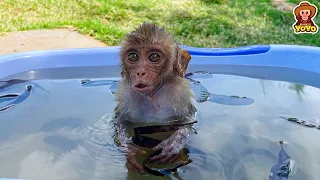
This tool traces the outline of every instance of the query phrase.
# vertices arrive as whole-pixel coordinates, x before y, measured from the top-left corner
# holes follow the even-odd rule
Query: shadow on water
[[[266,95],[267,94],[266,91],[265,84],[265,80],[261,79],[260,78],[259,82],[261,86],[263,94]]]
[[[305,86],[301,84],[290,84],[290,86],[288,88],[292,90],[296,91],[298,97],[300,101],[302,101],[302,97],[300,97],[304,94],[304,90]]]
[[[296,83],[291,83],[287,86],[285,86],[289,89],[296,92],[297,96],[299,101],[301,102],[303,98],[302,97],[305,93],[305,85]],[[265,86],[266,80],[260,79],[259,81],[261,85],[262,90],[264,95],[267,95],[267,92]]]

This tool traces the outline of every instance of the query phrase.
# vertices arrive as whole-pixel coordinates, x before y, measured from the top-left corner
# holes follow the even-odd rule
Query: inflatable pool
[[[58,172],[71,179],[78,176],[84,179],[88,179],[100,176],[103,172],[118,177],[127,173],[120,172],[121,166],[117,166],[121,161],[114,160],[112,166],[103,164],[107,162],[102,156],[117,157],[116,152],[111,150],[113,146],[102,146],[92,143],[103,136],[102,129],[104,121],[100,119],[107,112],[112,110],[115,104],[105,102],[110,101],[120,75],[119,62],[119,46],[114,47],[79,49],[68,49],[10,54],[0,56],[0,114],[0,148],[0,158],[3,163],[7,157],[6,164],[0,164],[0,178],[5,177],[32,179],[46,179],[53,176]],[[205,125],[200,123],[199,132],[207,132],[211,139],[203,140],[200,137],[194,141],[196,146],[203,148],[210,161],[205,161],[200,158],[201,153],[193,152],[196,165],[192,165],[183,172],[193,174],[186,174],[181,176],[195,176],[212,177],[212,172],[229,172],[224,174],[224,178],[229,179],[240,176],[253,178],[254,172],[249,176],[244,175],[245,170],[236,164],[244,160],[228,159],[232,155],[239,158],[255,153],[260,158],[267,158],[263,162],[270,160],[271,164],[263,164],[264,168],[270,168],[276,163],[279,150],[278,137],[283,138],[293,145],[288,150],[289,155],[298,161],[303,168],[297,171],[297,179],[306,179],[309,172],[314,178],[320,175],[318,171],[319,165],[313,157],[302,161],[303,152],[317,155],[316,150],[320,145],[316,143],[307,149],[307,141],[295,141],[300,135],[304,137],[317,137],[320,133],[310,128],[299,131],[299,135],[293,133],[300,127],[280,120],[279,115],[296,115],[303,118],[312,119],[320,116],[318,103],[320,88],[320,47],[289,45],[273,45],[257,45],[234,48],[201,48],[180,46],[190,52],[192,58],[188,68],[187,77],[195,90],[200,89],[200,100],[204,92],[210,95],[211,99],[207,97],[204,101],[199,100],[199,109],[204,112],[201,117],[208,120]],[[76,169],[68,170],[71,164],[79,169],[83,168],[86,173],[72,174]],[[212,148],[207,141],[214,142],[213,137],[219,137],[223,143],[216,143]],[[298,101],[301,93],[312,94],[303,102]],[[229,125],[235,126],[240,134],[232,134]],[[45,175],[32,168],[33,162],[37,168],[45,170]],[[223,155],[214,154],[211,150],[219,145],[220,149],[215,149],[214,153],[220,151]],[[54,163],[62,159],[68,159],[68,163]],[[77,162],[81,160],[84,167],[78,167]],[[60,158],[53,158],[50,154],[58,154]],[[8,149],[14,150],[11,158]],[[83,133],[90,139],[82,139]],[[213,104],[200,104],[203,102],[213,102]],[[8,163],[17,168],[11,168],[11,173]],[[92,159],[88,160],[90,156],[100,156]],[[302,90],[300,85],[309,87]],[[95,132],[98,137],[88,133]],[[204,161],[209,164],[198,165]],[[28,96],[34,89],[34,95]],[[8,165],[8,170],[1,170]],[[214,177],[223,178],[221,174]],[[132,179],[140,179],[134,175]],[[204,80],[209,77],[214,80]],[[110,88],[100,88],[106,85]],[[9,109],[18,104],[15,109]],[[15,161],[18,156],[22,159]],[[240,102],[240,95],[244,100]],[[25,138],[21,142],[18,138]],[[60,171],[53,171],[56,167]],[[308,169],[309,165],[315,168]],[[209,120],[214,117],[215,121]],[[111,95],[107,93],[110,89]],[[20,146],[26,149],[21,150]],[[76,160],[72,161],[73,156]]]
[[[271,79],[279,79],[277,71],[294,69],[300,71],[309,71],[311,77],[313,73],[320,73],[320,48],[316,47],[292,45],[255,45],[235,48],[199,48],[184,46],[180,46],[189,51],[192,57],[188,72],[201,71],[212,71],[212,66],[220,68],[214,68],[214,73],[221,73]],[[89,67],[101,67],[104,71],[100,71],[96,72],[95,76],[112,76],[114,77],[119,75],[118,67],[119,63],[118,55],[119,47],[115,47],[80,49],[71,49],[47,51],[39,51],[24,53],[19,53],[0,56],[0,79],[4,80],[13,79],[33,80],[36,79],[47,79],[81,77],[87,78],[94,73],[86,70]],[[318,86],[319,84],[315,82],[311,82],[307,79],[302,79],[296,78],[297,83],[305,83]],[[261,67],[270,67],[274,68],[275,73],[267,74],[262,70],[261,72]],[[57,70],[60,73],[36,73],[37,71],[46,69]],[[70,73],[70,68],[78,70]]]
[[[232,67],[237,66],[236,70],[233,68],[225,73],[238,74],[250,74],[254,76],[264,76],[263,72],[259,72],[254,69],[245,73],[241,73],[237,68],[244,69],[249,66],[259,67],[264,66],[269,66],[281,68],[290,68],[307,71],[315,73],[320,73],[320,48],[317,47],[290,45],[253,45],[255,46],[250,46],[234,48],[200,48],[181,46],[189,51],[192,57],[189,72],[200,70],[206,71],[206,69],[202,67],[201,69],[197,68],[200,65],[220,65]],[[114,47],[99,48],[85,49],[71,49],[48,51],[40,51],[24,53],[19,53],[0,56],[0,79],[7,79],[21,73],[26,73],[23,79],[37,79],[42,77],[32,73],[33,71],[52,68],[56,69],[71,68],[83,68],[95,66],[112,67],[110,68],[118,67],[119,62],[118,55],[119,47]],[[112,71],[110,75],[118,76],[118,72]],[[85,71],[80,74],[85,77]],[[52,76],[57,76],[56,74],[52,74]]]

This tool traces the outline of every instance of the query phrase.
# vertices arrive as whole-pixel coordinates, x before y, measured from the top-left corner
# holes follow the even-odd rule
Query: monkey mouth
[[[136,85],[135,84],[135,88],[142,89],[147,87],[147,85],[145,84],[140,83]]]
[[[152,86],[151,86],[141,83],[137,84],[134,86],[134,87],[137,92],[144,93],[150,92],[152,90]]]

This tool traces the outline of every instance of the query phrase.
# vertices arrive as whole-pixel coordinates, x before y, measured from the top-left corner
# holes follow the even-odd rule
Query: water
[[[192,163],[179,169],[178,174],[174,177],[151,177],[155,179],[217,179],[221,180],[242,179],[258,180],[267,179],[270,169],[277,164],[280,147],[278,143],[281,139],[285,142],[284,149],[295,163],[295,167],[291,179],[316,180],[319,176],[320,160],[317,155],[320,150],[320,130],[304,126],[286,120],[280,117],[293,117],[307,120],[320,119],[320,89],[311,86],[279,81],[256,79],[232,75],[216,74],[212,75],[204,73],[188,77],[196,94],[197,101],[195,105],[198,110],[197,134],[192,137],[188,144]],[[115,106],[114,95],[118,78],[93,78],[91,84],[80,79],[38,80],[21,82],[0,91],[0,95],[7,94],[21,94],[26,93],[26,85],[32,85],[31,93],[20,101],[15,101],[17,96],[9,96],[0,100],[0,107],[5,107],[10,103],[15,105],[10,108],[0,112],[0,177],[12,178],[85,180],[106,179],[151,179],[150,175],[140,175],[132,172],[128,173],[125,164],[125,156],[118,151],[111,136],[112,132],[110,125],[112,111]],[[305,74],[299,74],[301,79]]]

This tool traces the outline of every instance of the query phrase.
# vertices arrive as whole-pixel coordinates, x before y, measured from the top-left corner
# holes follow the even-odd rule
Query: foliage
[[[268,0],[259,1],[251,0],[242,1],[238,0],[164,0],[160,1],[154,0],[0,0],[0,32],[6,32],[36,29],[58,28],[59,27],[74,26],[79,32],[92,36],[99,40],[103,41],[110,45],[118,45],[125,34],[131,31],[140,24],[145,21],[152,22],[165,27],[169,31],[174,34],[179,43],[190,46],[203,47],[232,47],[257,44],[292,44],[320,46],[320,33],[315,35],[307,34],[295,35],[291,26],[295,21],[292,12],[284,13],[275,9]],[[319,15],[316,19],[316,23],[320,25]]]

